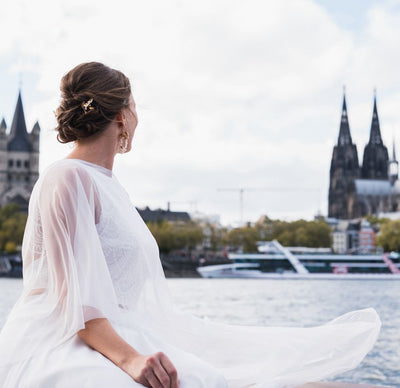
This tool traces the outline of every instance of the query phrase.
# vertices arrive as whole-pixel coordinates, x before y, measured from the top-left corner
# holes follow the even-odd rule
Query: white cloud
[[[61,75],[81,61],[99,60],[122,70],[131,78],[140,118],[133,152],[117,160],[116,171],[134,199],[142,205],[164,206],[167,200],[179,202],[197,200],[199,210],[222,214],[224,222],[237,219],[237,200],[217,191],[218,187],[315,187],[321,190],[316,195],[305,192],[273,194],[247,193],[244,216],[253,219],[265,212],[272,216],[310,218],[320,208],[325,213],[331,151],[338,134],[342,84],[347,83],[350,121],[353,137],[361,151],[368,137],[372,108],[372,88],[378,87],[378,101],[384,139],[389,141],[399,122],[397,112],[400,100],[397,72],[399,67],[400,11],[393,1],[382,2],[369,10],[366,24],[361,34],[340,28],[327,11],[310,0],[191,1],[103,1],[69,2],[42,0],[32,2],[20,0],[0,4],[0,35],[8,37],[0,42],[0,56],[5,59],[17,56],[19,60],[9,65],[17,72],[22,70],[37,77],[37,99],[25,107],[29,124],[38,118],[43,129],[41,167],[69,152],[68,146],[56,145],[52,112],[58,103],[58,87]]]

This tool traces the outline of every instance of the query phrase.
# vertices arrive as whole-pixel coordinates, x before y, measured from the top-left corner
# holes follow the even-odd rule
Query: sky
[[[171,210],[185,210],[220,215],[223,225],[240,221],[239,189],[243,189],[243,221],[255,221],[262,215],[286,220],[311,219],[317,214],[327,215],[330,159],[338,136],[344,84],[352,139],[357,144],[360,163],[365,145],[368,141],[372,115],[374,88],[376,92],[383,141],[390,151],[393,140],[400,151],[400,4],[393,0],[349,0],[345,1],[301,0],[191,0],[105,1],[15,0],[0,3],[0,111],[10,128],[19,90],[21,87],[28,132],[39,121],[41,132],[40,170],[71,152],[73,145],[60,145],[56,140],[54,111],[60,100],[59,84],[62,75],[80,62],[99,61],[122,71],[130,78],[139,118],[131,153],[115,156],[114,173],[126,188],[134,204],[139,207],[165,208],[170,201]]]

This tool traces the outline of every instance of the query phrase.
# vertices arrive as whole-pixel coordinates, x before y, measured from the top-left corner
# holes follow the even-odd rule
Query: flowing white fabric
[[[102,355],[89,347],[79,339],[77,332],[85,327],[85,322],[98,317],[106,317],[121,336],[139,351],[148,354],[161,350],[166,353],[177,367],[181,388],[293,387],[309,381],[315,381],[356,367],[376,342],[381,322],[373,309],[354,311],[322,326],[311,328],[257,327],[217,324],[178,311],[172,305],[159,257],[157,244],[114,174],[106,168],[79,159],[64,159],[50,165],[40,177],[32,192],[22,250],[24,269],[24,286],[22,294],[10,314],[0,336],[0,386],[4,388],[26,387],[35,388],[108,387],[112,385],[124,388],[141,386]]]

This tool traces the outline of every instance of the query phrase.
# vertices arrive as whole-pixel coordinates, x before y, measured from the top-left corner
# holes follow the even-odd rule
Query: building
[[[342,254],[349,253],[354,253],[358,252],[359,248],[359,233],[361,222],[360,220],[342,220],[333,226],[332,231],[332,250],[336,253]]]
[[[142,218],[146,222],[160,222],[164,221],[175,222],[187,222],[191,220],[190,215],[186,212],[181,212],[171,211],[168,206],[167,210],[162,209],[158,209],[152,210],[148,207],[142,208],[144,209],[136,208]]]
[[[341,220],[332,228],[332,249],[335,253],[342,254],[359,254],[376,253],[377,248],[375,243],[376,231],[373,229],[368,221],[364,219],[357,219],[353,220]]]
[[[29,134],[27,131],[21,95],[19,91],[18,98],[10,130],[8,131],[4,117],[0,125],[0,207],[10,203],[17,203],[20,207],[21,211],[27,211],[31,192],[36,181],[39,175],[39,153],[40,127],[37,121]]]
[[[362,217],[368,214],[374,214],[397,211],[400,203],[400,184],[398,180],[398,163],[396,159],[394,143],[390,160],[387,148],[382,142],[377,106],[376,96],[374,96],[373,110],[369,141],[364,149],[362,166],[359,162],[356,145],[352,141],[347,109],[346,98],[344,93],[338,141],[333,150],[330,171],[329,204],[328,216],[340,219],[352,219]]]
[[[358,252],[364,254],[370,253],[374,253],[376,249],[375,239],[376,235],[370,224],[367,220],[362,220],[360,229],[358,233],[358,241],[359,239],[358,246]]]
[[[347,253],[348,249],[347,228],[348,224],[347,221],[343,221],[340,223],[333,229],[332,234],[332,249],[335,253],[342,254]]]

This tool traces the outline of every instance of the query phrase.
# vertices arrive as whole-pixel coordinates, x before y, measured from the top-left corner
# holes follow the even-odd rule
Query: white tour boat
[[[305,250],[298,254],[294,254],[295,249],[283,247],[278,241],[274,240],[266,243],[258,248],[261,253],[231,253],[227,255],[231,263],[198,267],[197,271],[202,277],[209,278],[258,278],[281,279],[359,279],[368,280],[373,279],[400,280],[400,255],[396,253],[377,255],[368,254],[364,255],[345,255],[329,253],[323,250],[313,250],[311,254]]]

